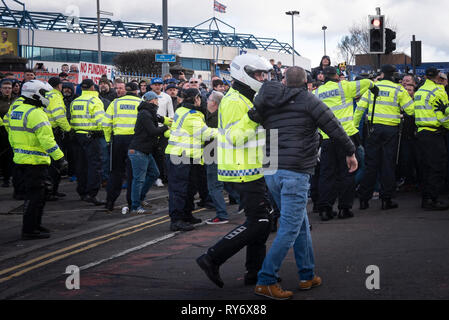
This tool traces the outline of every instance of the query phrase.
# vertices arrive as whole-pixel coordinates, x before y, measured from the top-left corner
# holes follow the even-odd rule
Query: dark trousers
[[[131,141],[133,137],[132,135],[115,135],[113,138],[111,147],[112,149],[112,159],[111,157],[112,165],[112,169],[109,178],[107,186],[107,203],[114,203],[120,195],[125,175],[129,169],[128,148]],[[132,186],[128,184],[127,188],[130,190]]]
[[[189,158],[177,158],[180,160],[185,160],[181,163],[175,162],[171,160],[171,157],[176,158],[175,156],[166,155],[166,164],[168,171],[169,210],[169,214],[172,222],[183,220],[187,220],[192,217],[192,212],[194,208],[194,197],[196,193],[196,186],[198,183],[199,176],[202,165],[192,163]]]
[[[101,183],[102,164],[100,142],[100,138],[90,137],[86,134],[80,134],[76,133],[76,142],[77,158],[76,162],[77,174],[77,193],[82,197],[88,196],[95,197],[98,193],[100,189]]]
[[[164,183],[167,182],[168,176],[168,169],[167,165],[166,160],[165,150],[168,144],[168,139],[163,136],[162,135],[159,139],[157,146],[158,147],[153,150],[153,157],[154,157],[158,167],[160,173],[160,177],[159,177]],[[207,188],[207,183],[206,186]]]
[[[265,179],[262,178],[255,181],[244,183],[234,183],[233,185],[240,195],[240,201],[245,210],[246,220],[243,224],[237,227],[226,235],[213,246],[208,249],[208,253],[214,262],[219,265],[222,264],[246,246],[247,247],[246,258],[246,270],[251,273],[255,273],[259,271],[262,265],[266,252],[266,241],[269,235],[271,228],[269,213],[270,204],[266,196],[266,188]]]
[[[338,143],[330,139],[327,139],[322,141],[321,149],[319,183],[318,208],[321,212],[332,208],[338,196],[338,209],[351,209],[353,205],[355,190],[355,173],[350,173],[346,161],[346,155]]]
[[[360,185],[360,200],[367,200],[371,199],[376,183],[378,175],[379,174],[381,186],[380,191],[380,199],[391,199],[394,195],[396,187],[395,172],[397,152],[399,133],[399,127],[376,124],[373,127],[373,131],[367,139],[365,150],[365,172]]]
[[[52,184],[52,194],[54,194],[58,193],[58,190],[61,179],[61,175],[59,170],[55,167],[54,162],[53,158],[50,166],[48,170],[49,174],[49,177]],[[56,143],[59,145],[62,151],[63,139],[63,134],[61,129],[57,128],[56,127],[53,131]]]
[[[25,199],[22,232],[25,233],[31,233],[41,226],[43,211],[45,204],[46,192],[45,181],[48,175],[48,165],[16,165],[16,169],[23,178],[24,176]]]
[[[9,181],[12,175],[13,159],[13,152],[8,139],[8,135],[4,127],[0,127],[0,170],[1,170],[4,181]]]
[[[447,152],[445,140],[445,134],[441,132],[432,132],[427,130],[423,130],[417,134],[418,147],[420,155],[420,160],[422,191],[422,195],[423,199],[430,199],[437,200],[445,182],[447,161]]]
[[[417,144],[416,138],[402,137],[401,142],[400,152],[398,164],[398,178],[405,178],[405,184],[411,185],[418,183],[419,173],[419,166]]]

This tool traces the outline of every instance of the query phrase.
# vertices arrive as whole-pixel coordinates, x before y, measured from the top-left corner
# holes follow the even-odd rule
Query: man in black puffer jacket
[[[260,117],[260,122],[267,131],[267,154],[271,161],[270,167],[264,171],[265,180],[269,189],[281,212],[279,228],[275,239],[258,274],[258,282],[255,290],[256,294],[276,299],[288,299],[294,294],[290,291],[283,291],[277,283],[278,277],[277,273],[289,249],[293,246],[300,277],[299,289],[309,289],[321,284],[321,278],[314,274],[314,257],[306,208],[308,197],[310,175],[314,174],[314,168],[317,162],[319,139],[318,127],[337,141],[347,156],[348,169],[352,172],[357,169],[357,161],[355,157],[355,147],[338,120],[327,106],[307,90],[307,77],[305,71],[298,67],[292,67],[287,70],[283,81],[286,85],[276,82],[265,82],[255,99],[254,106]],[[276,141],[271,141],[270,137],[277,129],[277,150],[273,150],[276,146]]]

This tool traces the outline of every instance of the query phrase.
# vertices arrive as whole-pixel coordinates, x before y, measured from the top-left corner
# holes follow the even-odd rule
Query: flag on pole
[[[219,2],[215,0],[214,1],[214,10],[221,13],[226,13],[226,6]]]

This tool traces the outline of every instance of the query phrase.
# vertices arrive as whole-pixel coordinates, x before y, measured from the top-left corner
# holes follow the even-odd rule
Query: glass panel
[[[53,48],[43,48],[42,46],[41,51],[41,56],[40,60],[49,61],[55,61],[54,58],[54,52]]]
[[[54,51],[54,57],[55,61],[66,62],[67,60],[67,49],[59,49],[55,48]]]
[[[81,50],[80,57],[80,61],[91,62],[93,62],[92,53],[94,52],[90,51]]]
[[[67,50],[67,62],[71,62],[78,63],[80,60],[80,50]]]

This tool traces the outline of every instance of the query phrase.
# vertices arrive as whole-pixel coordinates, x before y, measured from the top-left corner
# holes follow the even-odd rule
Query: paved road
[[[35,241],[20,241],[19,236],[21,216],[17,214],[0,215],[0,299],[141,299],[164,300],[265,300],[253,294],[253,287],[244,286],[243,279],[245,254],[244,250],[229,260],[220,270],[226,286],[221,290],[209,281],[195,263],[195,259],[227,232],[244,221],[244,216],[236,214],[236,206],[229,207],[230,223],[218,226],[200,225],[193,232],[175,233],[169,231],[166,194],[166,189],[152,189],[149,194],[153,201],[153,214],[144,216],[124,216],[118,211],[109,215],[77,200],[73,183],[64,182],[63,190],[69,194],[67,200],[49,203],[44,223],[55,231],[51,239]],[[364,213],[355,209],[356,217],[350,220],[321,222],[315,213],[310,215],[317,273],[323,278],[323,285],[308,292],[298,292],[297,287],[298,281],[293,253],[289,253],[280,271],[283,287],[294,291],[296,300],[339,299],[449,299],[449,236],[449,212],[424,212],[419,209],[419,197],[415,194],[399,194],[400,209],[391,211],[379,211],[380,201],[373,201],[370,209]],[[70,264],[80,267],[80,290],[67,290],[65,270]],[[367,290],[367,266],[377,266],[380,273],[380,290]],[[203,219],[215,216],[213,211],[201,210],[194,214]],[[8,198],[8,191],[1,190],[0,202]],[[11,208],[21,203],[10,203]],[[276,234],[271,234],[268,245]]]

